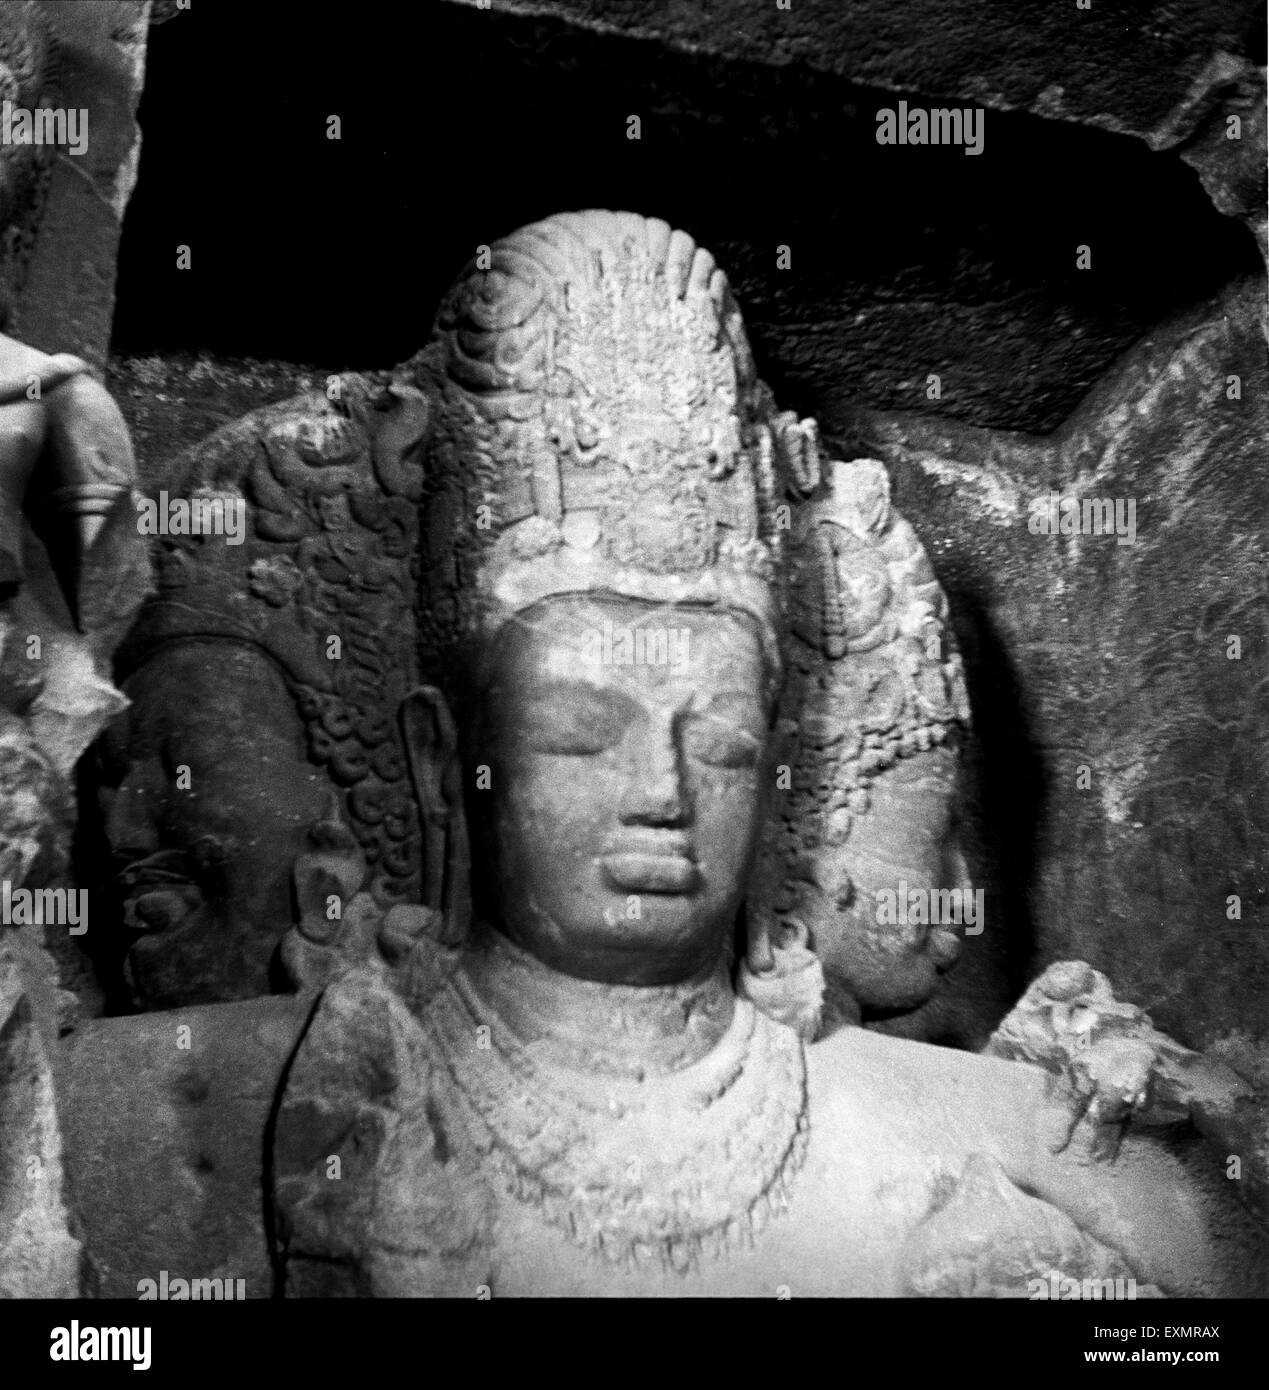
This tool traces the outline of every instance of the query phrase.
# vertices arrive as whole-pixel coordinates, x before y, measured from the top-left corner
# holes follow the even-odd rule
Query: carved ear
[[[300,932],[307,940],[320,944],[331,944],[340,933],[342,916],[331,919],[326,911],[328,899],[333,896],[343,900],[346,887],[340,876],[333,872],[323,853],[319,851],[298,855],[292,869],[292,878]]]
[[[377,418],[372,447],[372,456],[377,476],[390,496],[401,496],[413,503],[421,500],[424,474],[421,459],[421,447],[426,441],[431,424],[433,407],[427,395],[415,387],[395,381],[387,389],[387,396],[393,406]]]
[[[442,911],[444,921],[442,944],[458,945],[466,938],[471,913],[469,876],[470,864],[467,833],[461,794],[461,776],[455,727],[444,696],[433,686],[419,686],[404,698],[399,713],[421,820],[424,846],[424,874],[423,905]]]

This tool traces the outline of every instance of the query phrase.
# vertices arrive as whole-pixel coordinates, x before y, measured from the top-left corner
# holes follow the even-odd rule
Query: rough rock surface
[[[36,147],[18,157],[31,167],[13,171],[18,187],[8,214],[10,251],[0,272],[11,299],[10,331],[43,350],[73,352],[99,367],[104,365],[113,319],[116,259],[125,208],[136,179],[140,141],[136,115],[144,73],[149,0],[98,0],[90,5],[71,0],[40,0],[33,4],[6,5],[0,20],[0,82],[16,104],[87,110],[86,149],[77,155],[64,148]],[[42,55],[39,76],[21,79]]]
[[[330,372],[285,362],[217,358],[203,352],[111,356],[106,375],[107,385],[123,410],[136,451],[141,491],[152,497],[168,485],[184,451],[252,411],[322,387]]]
[[[1249,0],[1213,6],[1201,0],[1139,5],[1129,17],[1117,6],[1095,3],[1086,10],[1035,0],[1018,0],[1008,8],[1008,24],[993,21],[974,0],[922,0],[897,7],[889,0],[795,0],[786,7],[740,0],[499,0],[498,11],[557,17],[595,32],[647,40],[685,51],[714,53],[735,61],[776,66],[796,65],[888,90],[953,95],[996,108],[1023,110],[1052,119],[1075,121],[1142,137],[1158,147],[1173,143],[1214,75],[1230,65],[1234,54],[1254,53],[1261,8]]]
[[[80,1293],[80,1243],[72,1233],[65,1204],[62,1142],[47,1028],[42,1029],[39,1020],[49,1021],[49,1009],[39,1009],[42,994],[46,1003],[50,984],[36,946],[14,928],[0,925],[0,1297],[72,1297]],[[29,977],[36,981],[33,991],[24,983]]]
[[[1264,1039],[1269,965],[1264,849],[1269,820],[1264,784],[1269,724],[1264,675],[1269,626],[1264,470],[1266,346],[1259,327],[1264,285],[1251,280],[1147,335],[1056,433],[1038,439],[868,411],[823,422],[890,465],[896,500],[925,542],[950,601],[980,740],[982,812],[996,856],[1001,895],[988,909],[988,932],[1006,933],[1026,979],[1057,959],[1080,957],[1106,973],[1119,996],[1148,1009],[1160,1028],[1198,1050],[1233,1032]],[[1117,536],[1031,534],[1030,503],[1050,494],[1135,501],[1135,542],[1121,545]],[[1230,399],[1234,376],[1241,379],[1242,399]]]
[[[152,32],[145,104],[146,143],[121,263],[115,350],[136,353],[195,350],[364,368],[403,360],[416,351],[443,289],[476,248],[551,210],[628,208],[686,228],[726,266],[767,381],[784,407],[817,416],[859,401],[1014,429],[1053,429],[1121,352],[1162,315],[1214,292],[1230,274],[1260,264],[1253,240],[1216,207],[1176,148],[1154,153],[1145,139],[1032,111],[1023,100],[987,109],[985,152],[878,146],[876,112],[902,96],[915,105],[978,102],[977,92],[952,81],[992,59],[1001,74],[1031,41],[1031,19],[969,6],[818,5],[793,15],[761,0],[725,5],[601,4],[602,32],[565,19],[582,7],[552,6],[552,17],[429,5],[425,44],[388,46],[369,24],[340,33],[337,57],[324,26],[260,25],[246,50],[231,10],[193,10]],[[1134,30],[1090,48],[1072,3],[1069,32],[1064,6],[1052,6],[1028,59],[1033,93],[1058,84],[1079,114],[1145,103],[1161,120],[1215,53],[1237,41],[1243,22],[1187,7],[1187,20]],[[226,145],[219,109],[224,71],[234,71],[289,154],[285,162],[245,160]],[[433,186],[400,175],[418,157],[420,132],[449,130],[459,111],[466,148],[487,154],[448,166],[444,217],[437,216]],[[814,31],[820,64],[895,51],[892,79],[784,60],[766,30],[792,24]],[[374,207],[364,219],[315,216],[314,189],[337,188],[340,207]],[[241,230],[244,207],[267,223],[280,254],[262,256]],[[191,272],[177,272],[171,250],[194,220],[200,229]],[[479,74],[470,99],[454,106],[452,72]],[[542,149],[541,158],[511,158],[506,111],[516,111],[514,149]],[[628,36],[635,19],[655,13],[666,22],[643,38]],[[943,399],[926,401],[926,374],[942,374]],[[1093,270],[1076,270],[1075,247],[1092,243]],[[289,73],[285,106],[272,95],[280,63]],[[328,115],[343,115],[340,140],[325,138]],[[1091,65],[1098,84],[1086,97],[1076,84]],[[631,114],[642,118],[641,139],[625,138]],[[959,15],[958,68],[947,35]],[[208,200],[208,178],[236,195]],[[790,269],[777,268],[778,246],[791,247]],[[1251,132],[1241,142],[1255,164]],[[692,42],[672,41],[685,24]]]
[[[277,997],[149,1015],[89,1021],[62,1043],[67,1169],[71,1194],[91,1257],[94,1283],[101,1297],[135,1298],[139,1279],[150,1278],[220,1278],[245,1280],[247,1298],[271,1296],[272,1274],[263,1218],[266,1129],[278,1080],[310,1007],[302,997]]]

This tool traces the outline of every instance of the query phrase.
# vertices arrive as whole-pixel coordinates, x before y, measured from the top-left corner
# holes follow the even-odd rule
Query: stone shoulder
[[[1024,1164],[1043,1123],[1048,1080],[1041,1070],[1031,1066],[847,1027],[807,1047],[808,1082],[812,1114],[821,1123],[856,1123],[866,1114],[869,1127],[922,1150],[934,1147],[944,1151],[984,1149],[996,1154],[1011,1167]]]

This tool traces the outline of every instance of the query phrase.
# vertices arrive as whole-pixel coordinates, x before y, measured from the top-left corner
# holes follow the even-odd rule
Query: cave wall
[[[124,212],[137,175],[140,135],[135,115],[144,79],[150,0],[24,0],[6,5],[0,28],[0,95],[27,109],[43,106],[87,113],[86,123],[74,128],[75,143],[61,148],[8,142],[0,147],[0,208],[5,226],[0,249],[0,283],[9,320],[8,331],[46,352],[73,352],[99,368],[104,365],[111,338],[117,258]]]

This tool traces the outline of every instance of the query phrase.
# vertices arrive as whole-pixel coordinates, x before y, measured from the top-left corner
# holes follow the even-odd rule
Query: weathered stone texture
[[[40,104],[87,111],[87,149],[80,154],[42,148],[31,155],[32,169],[14,211],[16,242],[7,277],[12,298],[11,331],[47,352],[72,351],[100,368],[106,359],[114,308],[115,265],[125,208],[136,179],[141,135],[135,119],[143,81],[149,0],[39,0],[39,4],[5,6],[0,37],[24,31],[23,53],[29,52],[37,35],[46,52],[42,82],[32,86]],[[17,90],[14,101],[26,98],[27,90]]]
[[[1139,6],[1127,17],[1118,6],[1096,3],[1086,11],[1044,0],[1017,0],[1005,16],[989,12],[974,0],[922,0],[897,6],[889,0],[796,0],[783,10],[772,0],[527,0],[498,0],[497,11],[559,19],[597,33],[646,40],[690,53],[711,53],[739,63],[804,67],[893,92],[921,91],[1137,135],[1160,147],[1177,141],[1200,97],[1241,56],[1255,57],[1260,8],[1249,0],[1215,6],[1200,0]]]
[[[51,1058],[54,1024],[49,1007],[51,985],[37,945],[9,926],[0,926],[0,1297],[74,1297],[80,1292],[80,1243],[72,1233],[63,1195],[64,1184],[62,1142]]]
[[[61,1045],[69,1189],[91,1256],[94,1285],[101,1297],[136,1298],[139,1279],[168,1277],[245,1279],[248,1298],[269,1297],[273,1277],[263,1218],[266,1129],[277,1080],[298,1037],[308,1007],[303,999],[275,998],[85,1023]]]
[[[1218,211],[1176,147],[1155,153],[1135,126],[1129,135],[1017,103],[987,108],[985,153],[878,146],[876,112],[903,97],[915,105],[978,103],[967,78],[991,57],[1005,73],[1012,43],[1029,43],[1029,19],[968,6],[817,5],[800,14],[748,0],[741,6],[682,6],[693,42],[674,43],[666,22],[640,39],[624,28],[637,17],[671,14],[664,6],[599,5],[606,28],[568,21],[581,7],[555,6],[531,15],[506,7],[428,6],[426,44],[386,48],[369,26],[340,35],[337,107],[330,104],[331,43],[323,26],[260,30],[258,47],[246,53],[230,10],[199,10],[154,31],[146,96],[147,146],[123,256],[116,348],[132,354],[188,350],[367,369],[409,357],[451,275],[482,245],[553,208],[627,207],[686,228],[726,264],[766,379],[785,407],[817,416],[860,401],[1009,429],[1053,430],[1098,378],[1157,319],[1214,293],[1229,276],[1261,263],[1240,223]],[[1131,34],[1088,49],[1071,4],[1072,36],[1057,44],[1051,26],[1067,24],[1065,7],[1053,6],[1033,61],[1082,113],[1102,110],[1105,87],[1117,85],[1168,113],[1242,22],[1191,15],[1176,48]],[[258,91],[271,88],[279,60],[292,72],[286,107],[268,108],[287,160],[234,163],[235,199],[208,202],[201,173],[226,158],[217,104],[224,70]],[[452,130],[469,158],[450,161],[443,218],[427,181],[395,178],[418,157],[418,131]],[[815,61],[774,63],[765,28],[784,25],[815,33]],[[314,218],[311,190],[334,186],[343,207],[375,206],[375,218]],[[286,254],[262,255],[239,221],[241,207],[251,206]],[[1098,94],[1086,99],[1062,65],[1097,54]],[[200,236],[194,273],[175,272],[172,250],[196,218]],[[897,54],[892,81],[851,62],[891,46]],[[479,74],[473,99],[454,107],[453,70]],[[346,113],[340,141],[325,139],[325,112]],[[1093,272],[1076,271],[1075,246],[1093,244]],[[335,272],[346,277],[347,294],[314,294]],[[926,400],[927,374],[942,375],[942,400]],[[626,139],[631,114],[642,119],[641,140]],[[791,247],[790,269],[777,269],[778,246]],[[1253,167],[1258,153],[1250,131],[1241,144]],[[931,62],[910,62],[914,44]],[[505,112],[517,113],[512,143]]]
[[[1009,934],[1026,978],[1054,960],[1079,956],[1107,973],[1120,996],[1148,1008],[1160,1026],[1194,1048],[1238,1032],[1264,1039],[1269,968],[1265,848],[1269,827],[1264,781],[1269,723],[1264,673],[1269,631],[1269,559],[1262,521],[1269,503],[1262,458],[1269,422],[1263,388],[1267,366],[1260,320],[1264,284],[1246,280],[1214,302],[1150,333],[1051,437],[1014,436],[864,410],[823,421],[828,435],[878,453],[893,469],[896,499],[926,544],[949,596],[981,745],[981,799],[1001,887],[992,932]],[[1119,545],[1115,536],[1030,534],[1029,503],[1048,493],[1135,501],[1136,543]],[[1231,894],[1240,899],[1241,921],[1229,918]],[[1241,659],[1230,659],[1229,637],[1240,638]],[[1242,399],[1229,399],[1234,375],[1241,380]]]

